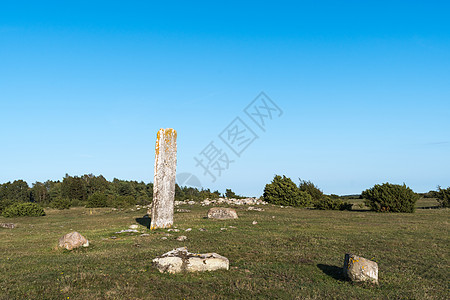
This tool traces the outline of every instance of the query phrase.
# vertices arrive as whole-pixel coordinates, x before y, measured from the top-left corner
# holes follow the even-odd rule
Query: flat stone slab
[[[231,208],[215,207],[212,208],[208,210],[207,217],[210,219],[236,219],[239,217],[238,216],[235,210]]]
[[[368,282],[378,283],[378,265],[376,262],[366,259],[362,257],[351,254],[345,254],[344,264],[343,271],[346,278],[352,281],[357,282],[370,281]]]
[[[216,253],[197,254],[188,252],[187,247],[181,247],[168,252],[154,259],[153,258],[153,263],[161,273],[172,273],[191,272],[212,271],[222,269],[229,270],[229,261],[227,258]]]

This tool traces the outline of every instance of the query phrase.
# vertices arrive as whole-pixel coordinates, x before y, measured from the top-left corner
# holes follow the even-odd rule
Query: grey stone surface
[[[211,219],[236,219],[239,217],[238,216],[235,210],[231,208],[215,207],[214,207],[208,210],[207,217]]]
[[[367,281],[375,283],[378,283],[378,265],[376,262],[366,259],[362,257],[351,254],[345,254],[344,264],[343,271],[345,277],[350,280],[356,282],[360,282]]]
[[[72,232],[62,236],[59,240],[58,245],[60,248],[64,248],[68,250],[71,250],[82,246],[84,247],[88,247],[89,245],[89,241],[83,236],[80,233],[76,232]]]
[[[165,228],[170,228],[173,224],[174,206],[175,184],[176,177],[177,147],[176,141],[177,137],[177,133],[174,129],[168,128],[170,129],[161,129],[158,131],[155,149],[154,183],[153,188],[153,202],[151,210],[151,220],[150,229]]]
[[[215,253],[197,254],[188,252],[186,247],[181,247],[168,252],[152,260],[154,265],[162,273],[166,272],[171,273],[189,272],[208,271],[212,271],[222,269],[229,270],[229,260],[225,257]]]

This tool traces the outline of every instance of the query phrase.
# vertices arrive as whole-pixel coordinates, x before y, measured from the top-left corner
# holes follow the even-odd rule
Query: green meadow
[[[44,217],[0,218],[0,223],[13,222],[18,226],[14,229],[0,229],[0,299],[260,299],[449,299],[449,209],[422,209],[436,205],[435,199],[418,200],[416,213],[377,213],[365,210],[360,203],[355,203],[353,211],[327,211],[266,205],[263,211],[248,211],[246,206],[235,207],[240,219],[224,221],[205,219],[208,208],[197,205],[179,207],[191,212],[175,213],[175,225],[181,232],[151,231],[145,227],[144,210],[113,210],[109,208],[72,208],[68,210],[47,210]],[[229,258],[230,271],[181,274],[162,274],[152,266],[152,258],[183,245],[190,251],[199,253],[214,252]],[[341,276],[344,254],[350,252],[375,261],[379,264],[379,285],[350,283]],[[90,247],[71,251],[57,249],[58,238],[71,231],[77,231],[90,240]],[[115,233],[133,224],[140,224],[139,233]],[[174,240],[181,235],[189,237],[183,242]]]

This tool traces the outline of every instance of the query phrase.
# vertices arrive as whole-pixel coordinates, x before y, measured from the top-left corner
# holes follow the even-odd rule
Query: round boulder
[[[344,266],[343,268],[344,276],[348,279],[355,282],[360,282],[367,281],[375,283],[378,283],[378,265],[376,262],[366,259],[362,257],[351,254],[345,254]]]
[[[71,232],[61,237],[59,240],[58,246],[61,248],[66,248],[64,249],[71,250],[82,246],[84,247],[88,247],[89,245],[89,241],[79,233],[77,232]]]

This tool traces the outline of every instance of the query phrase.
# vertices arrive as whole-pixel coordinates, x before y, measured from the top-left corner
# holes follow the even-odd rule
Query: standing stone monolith
[[[176,173],[176,160],[177,147],[176,143],[177,133],[174,129],[169,128],[167,129],[161,129],[158,131],[155,149],[155,162],[154,173],[153,196],[153,202],[151,210],[151,220],[150,229],[165,228],[170,228],[173,224],[174,204]]]

